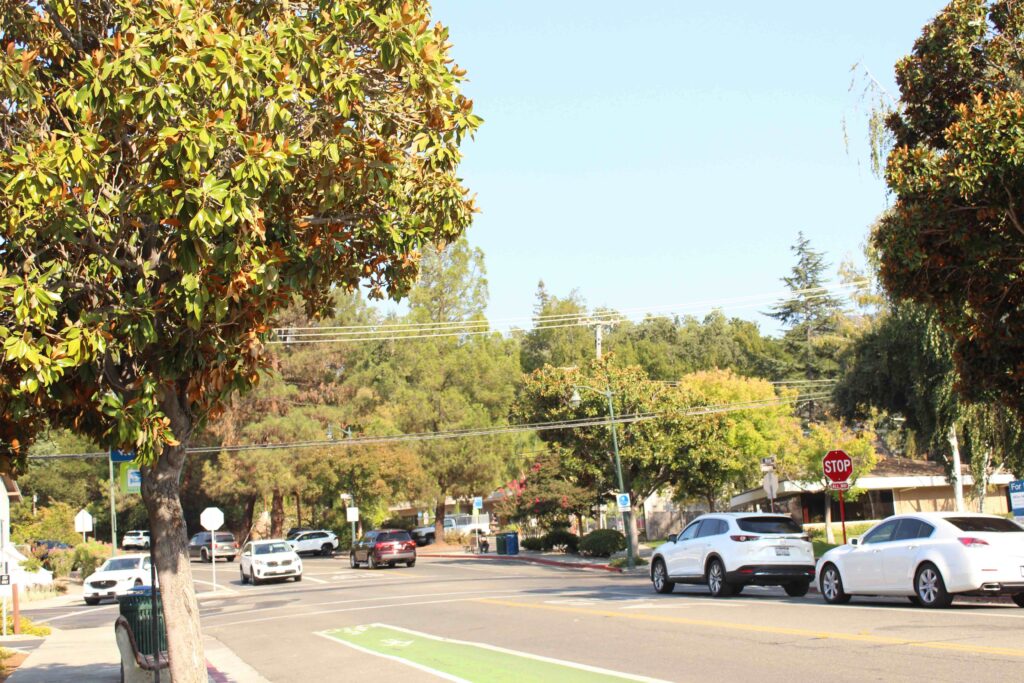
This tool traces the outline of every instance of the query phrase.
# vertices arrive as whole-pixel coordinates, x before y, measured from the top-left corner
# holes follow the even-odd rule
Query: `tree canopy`
[[[896,200],[892,209],[881,221],[871,238],[881,257],[881,278],[887,290],[899,298],[913,300],[935,311],[941,325],[952,337],[960,390],[970,399],[996,398],[1024,418],[1024,216],[1021,207],[1024,185],[1024,97],[1019,76],[1024,68],[1024,5],[1016,1],[954,0],[924,28],[911,53],[899,62],[895,71],[901,98],[886,122],[894,143],[886,165],[886,181]]]

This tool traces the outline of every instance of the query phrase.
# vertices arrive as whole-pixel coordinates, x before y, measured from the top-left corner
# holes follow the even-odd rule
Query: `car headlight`
[[[264,561],[260,559],[256,559],[254,562],[255,565],[258,566],[262,567],[264,565]]]

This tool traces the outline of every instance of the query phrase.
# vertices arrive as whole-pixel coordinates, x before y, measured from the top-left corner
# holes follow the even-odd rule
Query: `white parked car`
[[[815,568],[812,544],[800,525],[786,515],[763,513],[713,513],[700,516],[655,550],[651,564],[651,577],[655,590],[660,593],[672,593],[676,583],[706,583],[712,596],[723,597],[740,593],[745,585],[782,585],[788,595],[796,597],[805,595],[814,579]]]
[[[927,607],[948,607],[955,595],[1010,595],[1018,606],[1024,607],[1024,527],[1002,517],[972,513],[941,512],[898,515],[887,518],[863,536],[825,553],[818,563],[820,590],[826,602],[834,604],[847,603],[852,595],[906,596],[915,604]]]
[[[313,530],[300,532],[288,538],[287,542],[296,553],[318,553],[325,556],[331,556],[339,544],[337,537],[333,532],[326,530]]]
[[[131,530],[126,533],[122,540],[122,547],[126,549],[130,548],[149,549],[150,545],[150,532],[142,530]]]
[[[239,565],[242,584],[251,583],[255,586],[268,579],[285,578],[293,578],[297,582],[302,580],[302,563],[300,558],[285,540],[265,540],[249,542],[243,548]]]
[[[149,555],[137,554],[128,554],[110,558],[95,572],[87,577],[83,583],[83,597],[86,604],[95,605],[105,598],[113,598],[127,594],[134,588],[151,585],[151,563]]]

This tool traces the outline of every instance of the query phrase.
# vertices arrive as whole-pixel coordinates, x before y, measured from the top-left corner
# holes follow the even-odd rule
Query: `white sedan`
[[[956,595],[1009,595],[1018,606],[1024,607],[1024,527],[1002,517],[972,513],[943,512],[897,515],[882,521],[861,538],[853,538],[849,544],[827,551],[818,562],[819,587],[825,601],[832,604],[847,603],[853,595],[906,596],[915,604],[927,607],[948,607]]]
[[[96,605],[104,598],[115,598],[129,593],[132,589],[150,585],[151,581],[151,561],[149,555],[137,554],[116,556],[108,560],[95,572],[87,577],[83,583],[83,599],[87,605]]]
[[[266,540],[249,542],[244,546],[239,566],[242,584],[251,583],[257,585],[266,580],[280,578],[292,578],[297,582],[302,580],[302,562],[298,555],[285,540]]]

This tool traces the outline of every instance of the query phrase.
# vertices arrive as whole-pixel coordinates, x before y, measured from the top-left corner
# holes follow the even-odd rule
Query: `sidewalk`
[[[8,679],[9,683],[118,683],[120,679],[120,654],[115,640],[113,624],[107,626],[83,629],[53,629],[52,633],[24,662]],[[210,636],[204,636],[204,645],[207,661],[209,683],[268,683],[263,677],[218,640]],[[164,671],[161,679],[169,681],[169,675]]]

